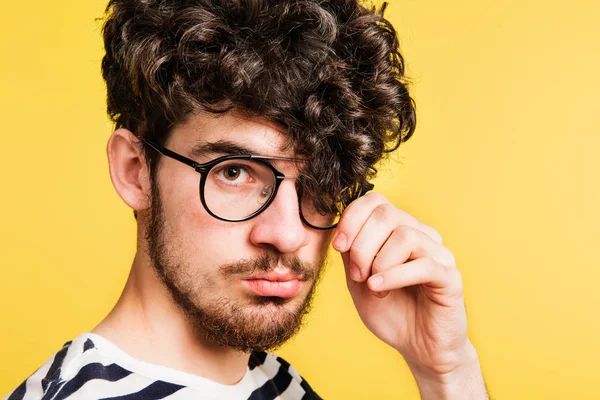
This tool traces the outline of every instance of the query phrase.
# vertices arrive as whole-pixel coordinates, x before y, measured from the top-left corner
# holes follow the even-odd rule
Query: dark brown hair
[[[107,85],[108,111],[117,128],[124,127],[141,136],[148,135],[163,144],[171,129],[197,110],[220,113],[235,109],[253,116],[265,117],[283,127],[297,156],[311,156],[303,177],[310,192],[322,195],[318,203],[356,191],[361,182],[376,175],[375,164],[388,152],[394,150],[412,135],[416,124],[413,100],[409,95],[404,74],[404,63],[395,29],[383,16],[386,4],[379,9],[363,7],[355,0],[109,0],[103,32],[106,52],[102,62],[102,73]],[[146,150],[151,168],[156,165],[158,155]]]

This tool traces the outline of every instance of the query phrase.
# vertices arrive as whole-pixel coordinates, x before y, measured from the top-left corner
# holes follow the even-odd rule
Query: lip
[[[288,270],[280,270],[276,269],[267,273],[261,273],[253,275],[244,279],[245,280],[265,280],[273,282],[283,282],[297,280],[303,280],[299,276],[292,273]]]
[[[285,280],[281,278],[277,280],[265,279],[257,278],[259,279],[252,278],[254,279],[245,279],[241,281],[243,285],[259,296],[270,297],[290,298],[296,295],[299,291],[302,285],[302,281],[296,278],[289,279]]]
[[[255,274],[241,280],[242,284],[252,292],[260,296],[269,297],[273,297],[290,298],[296,295],[302,287],[303,278],[293,273],[288,269],[278,267],[269,272]]]

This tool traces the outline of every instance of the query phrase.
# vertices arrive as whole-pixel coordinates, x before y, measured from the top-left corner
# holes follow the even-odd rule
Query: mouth
[[[301,281],[297,279],[288,281],[271,281],[263,279],[251,279],[247,280],[242,280],[243,284],[252,291],[260,296],[269,297],[291,298],[297,294],[302,286]]]
[[[255,276],[244,279],[241,280],[242,284],[252,292],[260,296],[269,297],[291,298],[299,292],[302,286],[302,281],[299,277],[292,274],[290,272],[282,273],[271,272],[271,273]]]

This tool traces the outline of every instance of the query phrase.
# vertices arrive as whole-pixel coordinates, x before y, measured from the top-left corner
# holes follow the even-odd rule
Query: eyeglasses
[[[198,163],[180,154],[176,153],[149,139],[139,138],[144,142],[163,155],[183,163],[195,169],[201,176],[199,188],[200,199],[203,206],[210,215],[220,220],[231,222],[242,222],[257,216],[267,208],[273,201],[281,184],[284,179],[297,179],[298,177],[285,175],[273,167],[269,160],[294,161],[299,159],[283,157],[271,157],[255,155],[232,155],[222,156],[206,163]],[[310,196],[303,195],[302,185],[297,185],[300,218],[305,225],[318,230],[326,230],[335,228],[343,211],[343,205],[332,205],[331,209],[326,211],[319,210],[314,201]],[[357,197],[361,196],[375,187],[365,181]]]

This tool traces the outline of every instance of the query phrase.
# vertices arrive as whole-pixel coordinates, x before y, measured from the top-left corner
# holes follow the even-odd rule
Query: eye
[[[216,174],[219,179],[224,182],[241,184],[248,183],[252,180],[251,175],[247,167],[241,165],[235,164],[231,164],[222,167],[216,171]]]
[[[240,167],[236,166],[231,166],[226,168],[223,172],[224,178],[231,181],[235,181],[241,174],[242,170]]]

